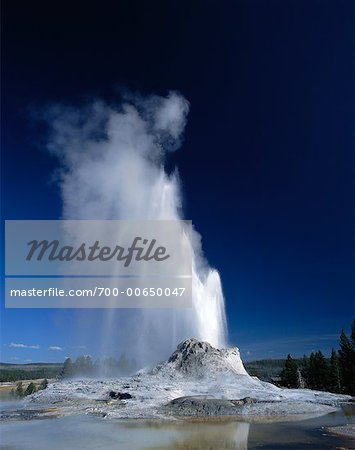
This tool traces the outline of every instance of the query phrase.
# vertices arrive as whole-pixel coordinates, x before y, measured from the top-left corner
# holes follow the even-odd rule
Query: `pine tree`
[[[23,386],[22,382],[17,383],[16,394],[18,397],[22,397],[24,394]]]
[[[285,366],[280,375],[282,385],[289,388],[297,388],[298,386],[298,368],[296,363],[293,359],[289,353],[285,362]]]
[[[339,359],[336,351],[333,347],[330,360],[329,375],[329,390],[332,392],[338,393],[341,391],[340,372]]]
[[[320,350],[315,353],[311,353],[307,366],[307,370],[305,375],[307,387],[311,389],[320,390],[325,390],[328,388],[329,370],[327,362],[324,356]]]
[[[36,392],[36,385],[32,382],[30,382],[26,389],[25,394],[26,395],[30,395]]]
[[[355,348],[355,317],[353,320],[351,334],[351,340],[353,348]]]
[[[352,327],[350,336],[352,348],[352,358],[353,356],[352,363],[352,382],[353,380],[352,387],[352,395],[355,395],[355,319],[353,319]]]
[[[86,375],[88,376],[92,376],[94,371],[94,367],[92,359],[90,355],[86,355],[85,358],[85,367]]]
[[[73,366],[74,374],[76,375],[87,376],[91,376],[93,373],[94,366],[91,357],[88,355],[84,356],[82,355],[77,358]]]
[[[315,389],[316,383],[316,374],[317,368],[315,362],[315,354],[312,352],[309,358],[307,366],[307,372],[306,379],[307,387],[311,389]]]
[[[75,361],[73,367],[73,368],[75,375],[84,375],[85,373],[85,368],[86,364],[85,357],[83,356],[79,356]]]
[[[60,376],[62,378],[69,378],[73,376],[74,374],[74,367],[71,358],[67,358],[64,362],[62,370]]]
[[[324,356],[321,351],[319,351],[315,353],[314,358],[314,382],[315,384],[314,389],[322,390],[326,390],[328,386],[328,382],[329,370],[327,362]]]
[[[341,383],[343,392],[353,395],[355,394],[355,348],[354,344],[355,338],[354,322],[352,326],[351,340],[346,335],[344,329],[342,330],[340,338],[339,361],[340,365]]]
[[[44,378],[40,385],[40,388],[38,389],[42,390],[46,389],[48,386],[48,381],[45,377],[45,380]]]

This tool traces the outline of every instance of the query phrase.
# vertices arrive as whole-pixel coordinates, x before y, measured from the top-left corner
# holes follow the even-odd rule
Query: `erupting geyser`
[[[188,102],[179,94],[172,92],[166,97],[131,98],[117,106],[95,101],[81,109],[56,105],[48,111],[45,118],[51,129],[47,149],[61,160],[60,182],[63,201],[63,218],[68,219],[80,219],[173,220],[182,219],[180,187],[177,171],[169,175],[164,169],[164,161],[168,153],[179,148],[189,108]],[[199,234],[194,231],[192,236],[193,272],[193,310],[139,310],[133,311],[109,310],[106,314],[102,348],[111,343],[118,328],[127,348],[143,363],[164,358],[169,355],[179,342],[192,336],[220,348],[226,344],[226,326],[224,300],[218,272],[209,267],[202,254]]]

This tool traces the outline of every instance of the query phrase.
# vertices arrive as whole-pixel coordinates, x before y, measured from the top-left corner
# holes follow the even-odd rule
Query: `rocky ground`
[[[325,428],[325,431],[329,432],[329,433],[344,437],[347,437],[355,439],[355,424],[348,424],[348,425],[332,427],[329,427]]]
[[[308,417],[320,415],[336,410],[341,402],[351,401],[351,397],[303,389],[282,389],[248,375],[241,361],[238,349],[215,349],[210,344],[192,339],[188,339],[179,345],[177,349],[166,362],[157,366],[153,370],[139,373],[132,377],[98,380],[89,379],[60,381],[52,384],[46,389],[26,398],[23,402],[23,409],[42,409],[55,408],[58,414],[70,414],[83,413],[97,415],[108,418],[149,418],[172,419],[176,417],[193,417],[248,416],[248,420],[254,418],[276,419],[304,415]]]

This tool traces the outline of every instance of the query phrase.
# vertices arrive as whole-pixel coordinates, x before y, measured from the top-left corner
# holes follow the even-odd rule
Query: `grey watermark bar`
[[[177,308],[190,308],[192,296],[192,277],[154,278],[93,278],[5,278],[5,308],[12,308]]]
[[[149,276],[191,276],[192,270],[191,239],[191,222],[176,220],[134,221],[93,220],[11,221],[5,223],[5,275],[10,276],[18,275],[27,276],[33,275],[66,276],[134,276],[138,277]]]

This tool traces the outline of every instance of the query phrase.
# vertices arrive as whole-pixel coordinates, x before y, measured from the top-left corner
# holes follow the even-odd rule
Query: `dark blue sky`
[[[31,111],[46,104],[59,101],[79,104],[92,95],[112,100],[119,89],[126,88],[146,94],[166,94],[168,90],[178,90],[190,101],[191,106],[184,146],[168,161],[170,168],[177,164],[182,178],[186,217],[192,220],[203,237],[203,246],[210,263],[220,271],[226,299],[231,344],[238,345],[247,359],[308,353],[319,348],[326,352],[337,343],[341,327],[349,328],[354,311],[353,275],[354,85],[354,2],[345,0],[187,1],[130,1],[54,2],[3,0],[2,127],[2,219],[55,219],[61,215],[60,193],[50,179],[57,162],[40,149],[45,131],[31,121]],[[29,310],[4,310],[2,304],[2,360],[60,360],[73,353],[71,337],[67,333],[75,314]],[[39,345],[40,349],[9,347],[10,342]],[[63,347],[63,351],[49,351],[50,346]],[[84,342],[88,349],[94,352],[90,342]]]

